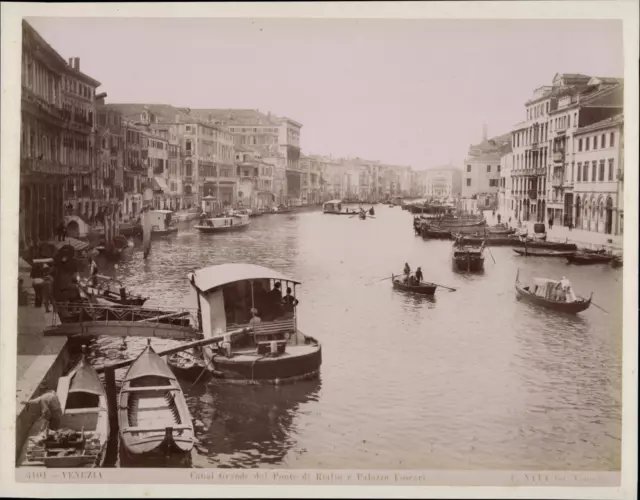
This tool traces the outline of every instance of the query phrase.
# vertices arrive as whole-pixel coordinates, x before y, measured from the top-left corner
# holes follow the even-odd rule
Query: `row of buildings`
[[[180,211],[198,206],[204,197],[212,196],[222,205],[253,207],[316,203],[336,198],[366,201],[380,200],[396,196],[419,196],[424,194],[426,183],[423,176],[408,167],[355,158],[338,158],[302,154],[300,144],[302,124],[294,120],[251,109],[191,109],[162,104],[119,104],[106,102],[107,93],[97,91],[102,83],[81,72],[79,58],[63,59],[27,22],[23,21],[20,183],[21,243],[49,239],[66,215],[73,214],[88,222],[99,221],[103,214],[117,212],[120,221],[136,217],[144,205]]]
[[[470,147],[463,172],[462,198],[471,206],[482,208],[496,208],[514,220],[546,222],[550,220],[555,224],[600,233],[619,235],[623,233],[624,199],[624,150],[623,79],[595,77],[579,74],[556,74],[550,86],[539,87],[525,104],[525,119],[504,135],[487,140],[485,129],[482,143]]]

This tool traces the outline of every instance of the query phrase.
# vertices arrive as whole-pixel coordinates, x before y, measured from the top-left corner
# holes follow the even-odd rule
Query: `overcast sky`
[[[489,136],[503,134],[525,117],[524,104],[537,86],[549,85],[556,72],[623,77],[621,22],[615,21],[592,21],[340,20],[275,20],[99,18],[28,18],[29,23],[65,58],[81,57],[81,71],[102,82],[100,90],[108,93],[107,102],[139,102],[172,104],[180,107],[251,108],[293,118],[303,124],[301,138],[303,153],[359,156],[422,169],[449,163],[461,165],[469,145],[480,141],[483,121],[488,123]]]

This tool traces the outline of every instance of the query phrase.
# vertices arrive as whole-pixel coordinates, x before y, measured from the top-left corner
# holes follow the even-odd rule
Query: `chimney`
[[[73,67],[73,58],[68,58],[68,63],[69,67]]]
[[[76,57],[74,59],[74,68],[76,71],[80,71],[80,58]]]
[[[487,137],[488,127],[486,121],[484,124],[483,122],[482,137],[482,142],[486,142],[487,141]]]

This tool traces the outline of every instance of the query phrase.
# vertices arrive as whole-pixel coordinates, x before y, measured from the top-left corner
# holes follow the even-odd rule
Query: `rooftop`
[[[243,264],[231,263],[227,264],[215,265],[210,267],[198,270],[188,275],[189,280],[201,293],[205,293],[215,288],[231,283],[242,281],[266,279],[272,279],[280,281],[286,281],[298,284],[301,283],[280,273],[265,267],[252,264]]]
[[[625,114],[621,113],[608,118],[591,124],[577,129],[574,133],[574,135],[577,134],[588,133],[588,132],[601,129],[620,125],[624,123],[624,115]]]

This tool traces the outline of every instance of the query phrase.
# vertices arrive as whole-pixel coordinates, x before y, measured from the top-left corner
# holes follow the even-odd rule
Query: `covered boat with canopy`
[[[519,281],[519,269],[518,271],[515,286],[518,299],[524,299],[532,303],[561,312],[575,314],[588,309],[591,304],[593,292],[588,299],[576,296],[572,286],[568,279],[564,277],[560,280],[555,280],[544,278],[533,278],[533,285],[525,285]]]
[[[214,377],[234,382],[253,383],[280,383],[312,378],[318,375],[321,362],[321,346],[317,340],[300,332],[297,326],[297,308],[296,287],[300,282],[268,268],[251,264],[222,264],[195,271],[188,276],[191,287],[191,300],[198,309],[199,326],[204,338],[220,337],[220,342],[201,348],[205,363]]]

